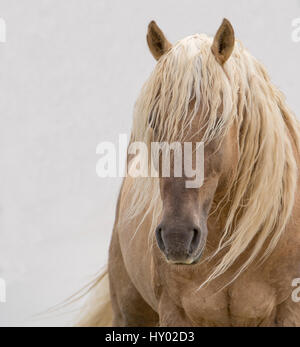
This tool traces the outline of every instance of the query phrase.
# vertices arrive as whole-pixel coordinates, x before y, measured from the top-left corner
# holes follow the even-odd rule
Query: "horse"
[[[107,268],[94,284],[90,299],[80,318],[78,326],[190,326],[300,326],[300,305],[293,295],[295,281],[300,275],[300,230],[299,151],[300,147],[299,124],[295,116],[288,108],[283,94],[272,83],[264,66],[244,48],[241,42],[235,39],[234,28],[225,18],[213,38],[203,34],[192,35],[172,45],[154,20],[148,25],[147,40],[150,51],[157,62],[153,72],[143,87],[135,105],[132,130],[130,142],[141,141],[148,145],[153,142],[204,143],[204,181],[200,187],[187,188],[185,176],[132,177],[128,175],[123,180],[118,199]]]

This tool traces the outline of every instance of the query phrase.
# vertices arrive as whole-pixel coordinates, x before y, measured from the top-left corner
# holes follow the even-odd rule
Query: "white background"
[[[117,142],[119,133],[130,133],[133,105],[141,87],[153,68],[155,63],[147,48],[145,37],[148,22],[154,18],[172,42],[197,32],[214,35],[224,16],[232,22],[238,39],[266,66],[274,82],[286,94],[290,107],[300,116],[300,44],[292,41],[292,19],[300,17],[300,0],[266,0],[149,0],[0,0],[0,17],[5,20],[7,27],[7,42],[0,44],[0,275],[7,283],[7,303],[0,305],[0,325],[70,325],[75,313],[34,318],[34,314],[43,311],[68,297],[90,280],[106,261],[120,179],[101,179],[96,176],[95,168],[98,157],[95,152],[97,144],[102,141]]]

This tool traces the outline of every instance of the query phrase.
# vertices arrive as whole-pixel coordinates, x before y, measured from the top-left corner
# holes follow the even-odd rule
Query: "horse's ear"
[[[168,41],[163,33],[156,23],[155,21],[151,21],[148,26],[147,38],[147,42],[150,50],[155,59],[157,60],[172,47],[171,43]]]
[[[224,18],[222,23],[217,32],[214,38],[214,40],[211,49],[217,61],[222,65],[227,61],[231,54],[234,48],[235,38],[234,32],[233,28],[231,24],[228,20]]]

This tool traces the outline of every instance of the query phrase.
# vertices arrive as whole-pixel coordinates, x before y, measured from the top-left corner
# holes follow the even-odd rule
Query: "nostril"
[[[161,250],[164,251],[165,249],[164,243],[162,237],[162,228],[159,226],[157,227],[155,232],[158,245]]]
[[[200,241],[200,237],[201,233],[199,229],[200,228],[193,228],[193,235],[190,245],[190,253],[192,254],[198,247]]]
[[[194,228],[193,231],[193,237],[191,243],[192,245],[196,243],[198,238],[199,233],[198,229]]]

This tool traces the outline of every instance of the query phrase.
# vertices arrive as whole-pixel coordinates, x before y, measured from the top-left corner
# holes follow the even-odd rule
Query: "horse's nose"
[[[201,239],[201,232],[199,227],[194,225],[190,226],[182,225],[183,226],[175,225],[168,225],[161,223],[156,229],[156,237],[158,245],[160,249],[165,255],[169,262],[176,263],[180,263],[189,264],[193,263],[201,251],[200,247]]]

